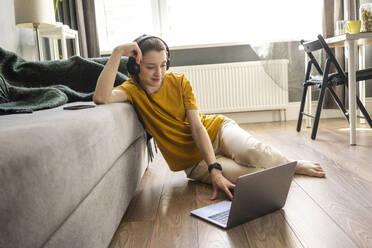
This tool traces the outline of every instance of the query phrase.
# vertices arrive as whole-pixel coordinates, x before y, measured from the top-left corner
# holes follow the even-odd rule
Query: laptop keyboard
[[[228,220],[229,212],[231,210],[226,210],[228,211],[224,211],[214,215],[207,217],[222,224],[226,225]]]

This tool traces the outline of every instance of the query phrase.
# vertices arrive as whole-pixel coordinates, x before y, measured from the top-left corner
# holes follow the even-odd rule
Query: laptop
[[[230,228],[262,216],[282,208],[285,204],[297,162],[293,162],[250,174],[244,175],[238,178],[234,192],[234,196],[232,201],[227,200],[191,211],[191,215],[196,216],[210,222],[223,228]]]

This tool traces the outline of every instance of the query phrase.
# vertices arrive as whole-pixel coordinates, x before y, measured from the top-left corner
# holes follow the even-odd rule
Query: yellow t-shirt
[[[184,75],[172,73],[167,73],[164,78],[161,88],[155,93],[149,96],[153,99],[150,100],[140,86],[138,86],[133,78],[129,78],[126,82],[114,88],[124,91],[127,94],[128,100],[136,109],[138,113],[142,118],[146,129],[155,139],[159,148],[172,171],[177,171],[186,169],[195,165],[203,159],[192,137],[189,123],[186,114],[186,109],[198,109],[195,96],[189,81]],[[221,123],[225,117],[221,115],[204,115],[199,113],[201,121],[205,127],[212,142],[214,141]]]

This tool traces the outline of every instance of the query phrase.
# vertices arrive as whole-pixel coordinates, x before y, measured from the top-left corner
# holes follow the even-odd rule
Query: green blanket
[[[62,60],[39,62],[32,62],[26,61],[16,54],[0,48],[0,114],[27,113],[37,110],[52,108],[62,105],[69,102],[80,101],[91,101],[98,77],[104,66],[109,58],[100,58],[86,59],[76,56],[70,58],[66,60]],[[117,86],[128,79],[126,67],[127,57],[123,57],[121,61],[114,85]]]

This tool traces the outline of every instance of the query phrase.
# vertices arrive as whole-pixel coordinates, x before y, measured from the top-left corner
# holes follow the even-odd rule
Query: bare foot
[[[325,173],[323,169],[321,167],[319,163],[315,162],[302,160],[298,160],[297,163],[295,173],[314,177],[325,177]]]

